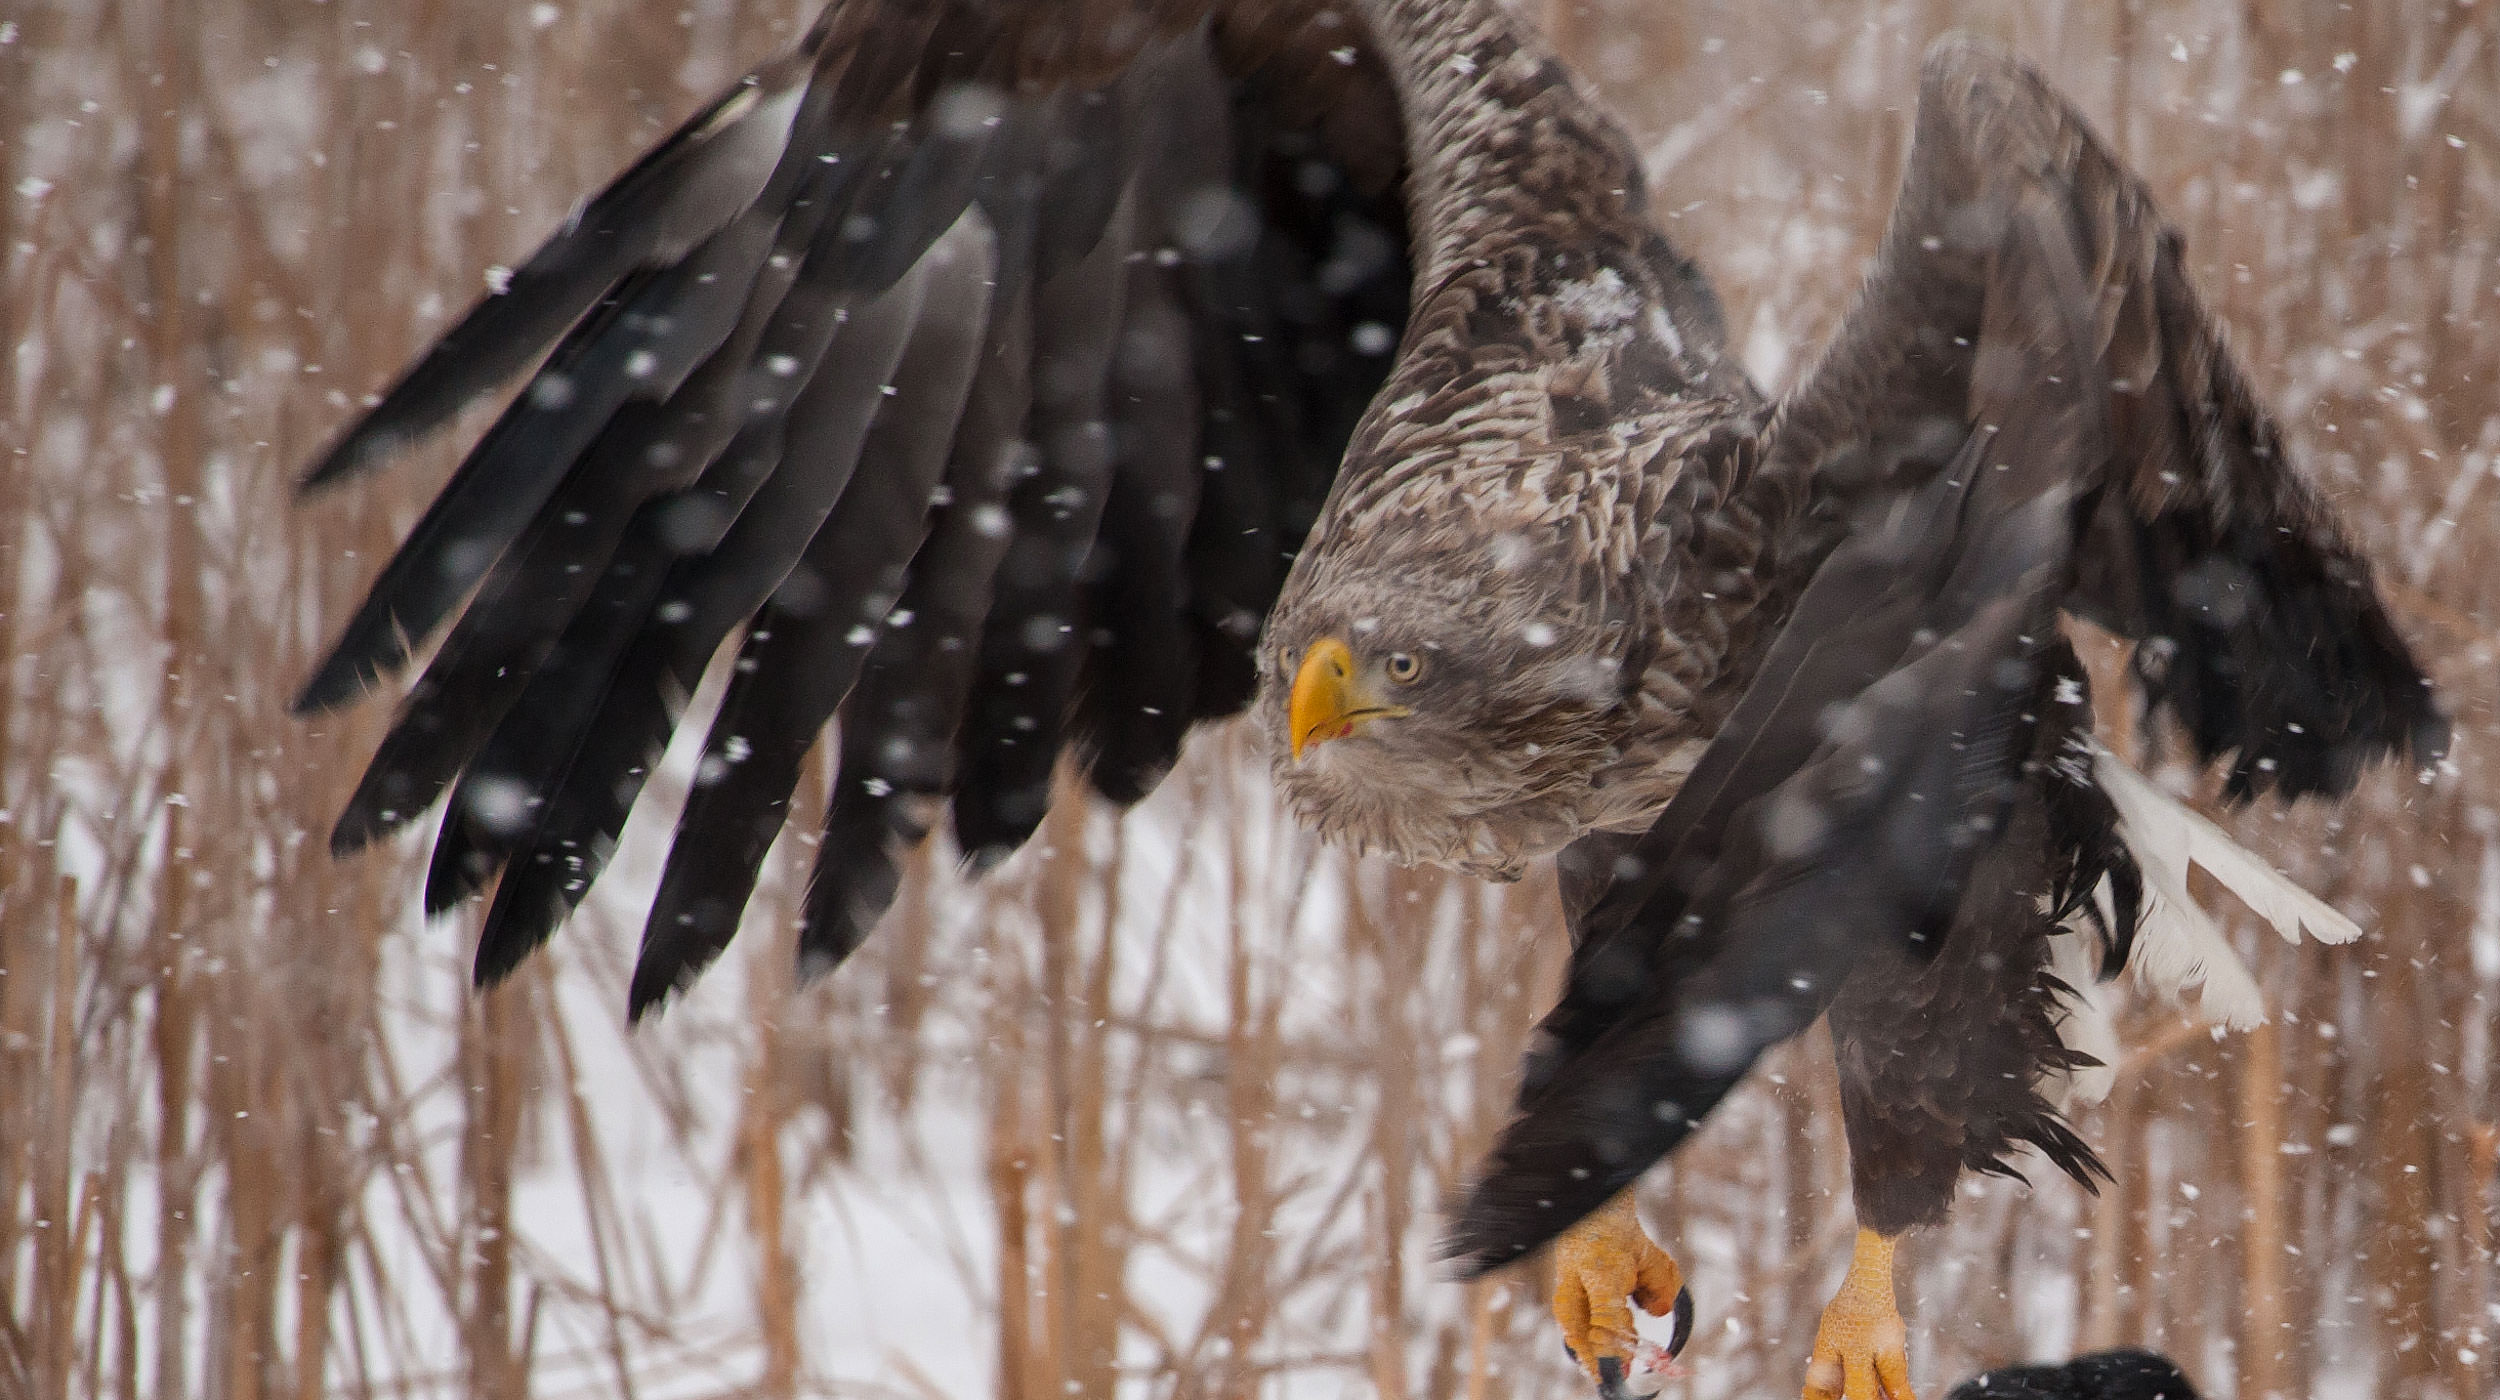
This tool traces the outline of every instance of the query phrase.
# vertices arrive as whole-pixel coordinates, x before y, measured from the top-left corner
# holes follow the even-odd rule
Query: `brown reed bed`
[[[656,1027],[624,1036],[618,1014],[646,829],[549,958],[486,998],[463,993],[461,931],[418,927],[404,858],[330,863],[320,838],[384,707],[301,726],[282,711],[312,652],[450,458],[441,448],[384,484],[293,507],[290,474],[351,405],[632,150],[801,21],[796,3],[123,1],[22,11],[0,51],[0,449],[0,1111],[0,1397],[580,1396],[1540,1395],[1569,1387],[1533,1271],[1459,1289],[1430,1264],[1435,1215],[1501,1119],[1518,1050],[1562,957],[1545,879],[1501,890],[1316,853],[1273,808],[1243,735],[1217,730],[1136,816],[1063,803],[1033,849],[974,890],[924,855],[879,940],[827,986],[788,985],[789,851],[731,963]],[[2281,1015],[2267,1031],[2218,1043],[2161,1006],[2126,1007],[2132,1050],[2109,1103],[2084,1115],[2119,1178],[2097,1201],[2056,1182],[1977,1188],[1905,1276],[1923,1381],[2024,1354],[2132,1341],[2169,1348],[2228,1394],[2470,1396],[2500,1391],[2492,1248],[2500,833],[2489,760],[2500,644],[2500,20],[2491,4],[1988,6],[1933,0],[1588,0],[1544,16],[1640,132],[1673,231],[1719,280],[1739,347],[1776,384],[1836,321],[1887,206],[1918,49],[1950,22],[1993,28],[2048,65],[2152,181],[2256,378],[2365,542],[2459,712],[2455,769],[2428,785],[2385,774],[2341,813],[2255,814],[2241,834],[2371,926],[2355,949],[2245,945]],[[1680,1159],[1657,1200],[1703,1301],[1694,1397],[1791,1388],[1846,1239],[1845,1169],[1827,1060],[1812,1039],[1777,1056]]]

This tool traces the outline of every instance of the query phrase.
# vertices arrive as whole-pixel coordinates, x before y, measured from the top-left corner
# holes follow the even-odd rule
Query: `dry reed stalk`
[[[549,1018],[549,1047],[564,1094],[569,1154],[576,1165],[584,1210],[590,1221],[590,1247],[600,1313],[603,1360],[613,1369],[616,1392],[623,1400],[635,1400],[636,1391],[624,1328],[623,1284],[618,1256],[624,1254],[615,1191],[589,1102],[583,1091],[582,1069],[573,1048],[572,1030],[562,1016]]]
[[[1368,1063],[1376,1094],[1368,1136],[1379,1179],[1367,1202],[1369,1267],[1367,1361],[1374,1393],[1383,1400],[1405,1400],[1410,1339],[1404,1258],[1413,1218],[1411,1183],[1423,1098],[1418,1078],[1438,1057],[1415,1006],[1415,970],[1425,965],[1423,942],[1430,934],[1426,889],[1438,896],[1438,883],[1409,870],[1384,873],[1374,894],[1386,918],[1372,914],[1362,884],[1349,873],[1345,890],[1347,951],[1367,973],[1354,983],[1377,1020]]]
[[[153,1174],[157,1183],[154,1309],[158,1322],[155,1362],[158,1400],[180,1400],[186,1393],[189,1289],[192,1285],[190,1212],[198,1197],[199,1167],[187,1148],[194,1097],[192,1058],[196,1040],[189,972],[192,951],[171,941],[178,924],[168,926],[156,992],[156,1009],[149,1030],[153,1064],[158,1132]]]
[[[527,1358],[516,1354],[511,1312],[514,1288],[513,1172],[520,1138],[527,978],[520,978],[478,997],[460,1023],[461,1084],[465,1088],[461,1143],[462,1212],[454,1240],[463,1273],[459,1333],[470,1389],[475,1396],[521,1397],[528,1387]]]
[[[2438,1242],[2432,1233],[2435,1140],[2428,1117],[2431,1107],[2427,1065],[2395,1046],[2378,1048],[2372,1096],[2381,1118],[2374,1136],[2371,1171],[2386,1213],[2385,1227],[2366,1253],[2388,1302],[2383,1318],[2389,1330],[2391,1381],[2409,1394],[2455,1394],[2443,1385],[2437,1294]],[[2378,983],[2371,995],[2387,1023],[2396,1025],[2419,1015],[2420,989],[2411,949],[2381,949],[2366,972]]]
[[[1290,912],[1275,899],[1274,871],[1253,865],[1243,849],[1241,830],[1237,827],[1230,842],[1225,923],[1225,1029],[1223,1101],[1226,1108],[1229,1200],[1233,1210],[1218,1289],[1187,1359],[1196,1364],[1182,1373],[1175,1400],[1231,1400],[1254,1384],[1254,1349],[1262,1331],[1261,1312],[1272,1294],[1275,1253],[1270,1230],[1277,1202],[1269,1151],[1277,1117],[1278,1001],[1261,988],[1262,947],[1251,919],[1274,925],[1281,914],[1289,927]],[[1233,783],[1225,783],[1224,798],[1233,799]]]
[[[755,1027],[739,1114],[738,1151],[751,1248],[754,1252],[756,1318],[763,1338],[764,1364],[757,1391],[771,1400],[787,1400],[798,1393],[801,1358],[798,1315],[800,1268],[791,1251],[781,1146],[786,1117],[781,1019],[789,1010],[788,938],[777,936],[762,938],[764,947],[747,961],[748,1008]]]
[[[1467,1286],[1468,1345],[1465,1400],[1490,1400],[1495,1393],[1491,1359],[1494,1313],[1492,1305],[1494,1294],[1505,1286],[1478,1279]]]
[[[103,1247],[113,1234],[111,1217],[116,1213],[107,1199],[102,1173],[88,1172],[81,1183],[72,1249],[82,1271],[91,1269],[84,1315],[89,1321],[84,1338],[79,1338],[75,1319],[71,1331],[72,1344],[81,1354],[69,1367],[78,1395],[95,1396],[103,1394],[104,1352],[108,1330],[105,1325],[107,1302],[115,1272]]]
[[[1045,1400],[1052,1394],[1050,1368],[1036,1364],[1049,1353],[1047,1325],[1036,1319],[1041,1264],[1033,1255],[1033,1224],[1029,1212],[1034,1169],[1024,1125],[1021,1086],[1016,1076],[994,1076],[989,1110],[988,1184],[997,1222],[998,1353],[995,1364],[999,1400]],[[1012,1053],[1012,1044],[998,1044],[1000,1051]]]
[[[1064,770],[1055,785],[1055,799],[1040,831],[1035,893],[1040,949],[1041,1086],[1050,1146],[1043,1190],[1051,1205],[1041,1221],[1052,1286],[1048,1313],[1061,1391],[1073,1394],[1110,1394],[1116,1375],[1119,1329],[1126,1308],[1120,1296],[1126,1209],[1107,1161],[1104,1039],[1100,1029],[1117,944],[1106,931],[1088,959],[1084,894],[1095,881],[1095,866],[1087,851],[1091,796]]]
[[[74,1368],[75,1318],[81,1260],[75,1248],[70,1192],[74,1167],[71,1147],[76,1111],[75,999],[79,973],[78,881],[64,874],[56,882],[46,1035],[41,1060],[44,1072],[43,1113],[33,1154],[32,1191],[35,1230],[32,1288],[36,1325],[43,1344],[37,1358],[40,1393],[54,1400],[66,1400]]]
[[[2495,1251],[2494,1205],[2500,1189],[2500,1125],[2487,1120],[2475,1123],[2470,1132],[2467,1182],[2466,1253],[2469,1260],[2479,1261],[2482,1266],[2475,1270],[2471,1298],[2477,1316],[2493,1320],[2492,1308],[2500,1291],[2492,1277],[2491,1264]],[[2482,1374],[2500,1385],[2500,1356],[2486,1354],[2480,1358]],[[2469,1335],[2469,1342],[2480,1340],[2485,1348],[2490,1347],[2495,1329],[2486,1326],[2479,1339]]]
[[[2251,1400],[2270,1400],[2287,1394],[2288,1357],[2286,1353],[2284,1201],[2282,1162],[2284,1086],[2279,1023],[2271,1021],[2249,1032],[2238,1065],[2237,1138],[2242,1196],[2241,1283],[2243,1320],[2239,1328],[2237,1394]]]
[[[87,1391],[97,1397],[112,1395],[117,1400],[138,1400],[140,1348],[137,1297],[127,1250],[123,1204],[132,1198],[131,1172],[132,1156],[128,1135],[118,1135],[110,1156],[110,1166],[98,1188],[98,1206],[103,1225],[98,1242],[99,1288]],[[109,1281],[109,1305],[104,1290]]]
[[[16,1263],[30,1222],[17,1205],[35,1178],[34,1150],[42,1138],[37,1130],[43,1103],[25,1087],[40,1082],[43,1010],[37,923],[27,915],[30,902],[22,881],[0,887],[0,1082],[12,1087],[0,1099],[0,1207],[0,1261],[0,1293],[6,1293],[9,1306],[0,1312],[9,1323],[11,1370],[25,1371],[33,1365],[17,1338],[20,1309]],[[19,859],[13,829],[0,826],[0,861]]]

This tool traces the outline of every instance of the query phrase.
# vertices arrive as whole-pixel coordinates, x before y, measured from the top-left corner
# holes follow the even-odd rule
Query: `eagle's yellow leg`
[[[1611,1395],[1633,1371],[1641,1342],[1631,1310],[1633,1305],[1658,1318],[1683,1314],[1679,1323],[1689,1328],[1689,1305],[1680,1268],[1672,1257],[1649,1238],[1636,1217],[1632,1188],[1626,1188],[1608,1203],[1564,1232],[1556,1242],[1553,1310],[1569,1349],[1594,1382]]]
[[[1808,1400],[1916,1400],[1908,1380],[1906,1361],[1906,1328],[1897,1307],[1893,1271],[1895,1240],[1861,1227],[1857,1233],[1851,1265],[1837,1293],[1822,1315],[1802,1396]]]

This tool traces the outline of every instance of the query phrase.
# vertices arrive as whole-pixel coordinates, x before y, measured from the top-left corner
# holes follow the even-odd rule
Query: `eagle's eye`
[[[1411,685],[1420,677],[1423,667],[1422,659],[1409,652],[1393,652],[1386,658],[1385,671],[1391,681],[1400,685]]]

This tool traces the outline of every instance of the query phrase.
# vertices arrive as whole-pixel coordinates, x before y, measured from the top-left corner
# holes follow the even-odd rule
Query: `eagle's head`
[[[1452,545],[1360,550],[1322,544],[1299,559],[1260,647],[1257,710],[1280,787],[1299,818],[1331,840],[1407,862],[1429,862],[1495,878],[1516,878],[1529,861],[1566,843],[1589,825],[1593,779],[1616,752],[1630,721],[1644,659],[1634,648],[1642,630],[1606,588],[1586,586],[1568,549],[1534,544],[1520,532],[1492,532]]]

